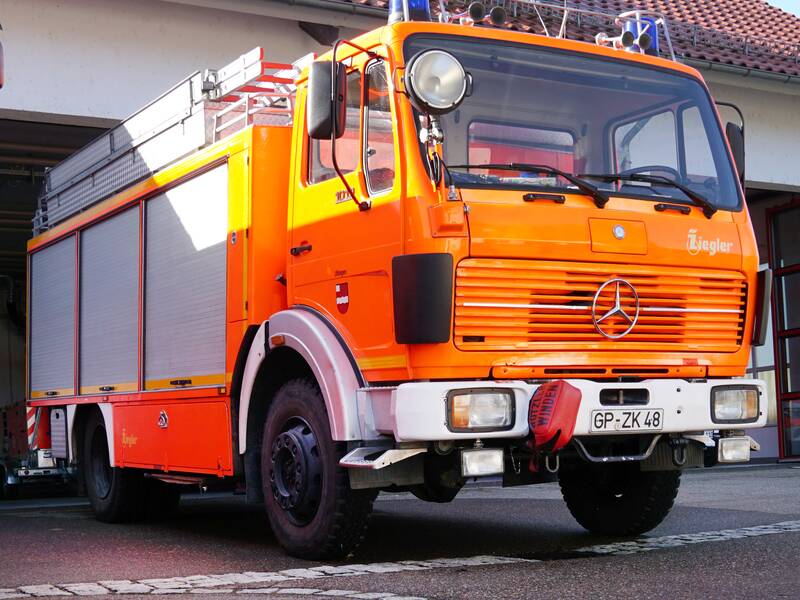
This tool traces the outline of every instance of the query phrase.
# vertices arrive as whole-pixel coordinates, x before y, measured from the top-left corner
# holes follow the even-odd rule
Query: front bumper
[[[677,379],[652,379],[628,383],[611,381],[603,382],[580,379],[566,379],[568,383],[581,391],[581,400],[573,435],[579,437],[609,435],[609,431],[599,432],[592,431],[592,412],[596,410],[631,409],[663,409],[663,424],[659,430],[627,430],[619,434],[702,432],[708,430],[748,429],[762,427],[766,424],[766,388],[763,380],[735,378],[697,381]],[[370,439],[390,435],[398,442],[438,441],[463,439],[522,438],[529,434],[528,411],[530,400],[539,385],[518,381],[483,381],[480,386],[513,390],[515,407],[513,426],[503,431],[453,432],[447,426],[447,393],[453,390],[476,387],[476,381],[449,381],[445,382],[418,382],[406,383],[393,387],[363,389],[359,391],[358,402],[359,417],[363,439]],[[722,385],[757,385],[759,392],[758,419],[750,423],[716,423],[711,416],[711,388]],[[600,403],[601,391],[627,389],[647,390],[648,402],[644,405],[604,405]]]

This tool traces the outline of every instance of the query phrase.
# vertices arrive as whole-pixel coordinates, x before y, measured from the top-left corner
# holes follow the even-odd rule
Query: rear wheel
[[[350,490],[348,473],[337,464],[345,451],[345,445],[332,440],[326,409],[319,388],[307,379],[295,379],[284,384],[275,395],[266,417],[261,452],[262,483],[267,515],[278,542],[291,555],[309,559],[337,558],[351,554],[363,539],[376,492],[369,490]]]
[[[145,515],[145,481],[143,475],[139,472],[111,466],[108,449],[108,438],[104,421],[101,414],[95,410],[88,418],[84,433],[82,463],[87,496],[98,520],[106,522],[122,522],[140,519]]]
[[[19,484],[9,484],[7,481],[7,474],[4,466],[0,466],[0,499],[14,500],[19,498]]]
[[[559,480],[562,494],[573,517],[585,528],[593,533],[616,536],[632,536],[651,530],[662,522],[672,507],[680,484],[680,471],[641,471],[638,464],[624,464],[594,465],[582,463],[559,471]]]

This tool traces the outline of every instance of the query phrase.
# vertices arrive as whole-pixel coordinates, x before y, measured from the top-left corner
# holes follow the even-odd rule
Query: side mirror
[[[726,135],[733,155],[734,161],[740,180],[744,183],[745,177],[745,144],[743,128],[729,121],[726,126]]]
[[[334,133],[336,138],[341,137],[345,131],[346,119],[346,69],[343,63],[337,62],[335,77],[332,76],[332,61],[319,61],[310,64],[306,110],[308,134],[311,138],[320,140],[331,139]]]

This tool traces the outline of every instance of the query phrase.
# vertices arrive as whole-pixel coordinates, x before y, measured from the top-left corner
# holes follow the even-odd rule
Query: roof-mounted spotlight
[[[408,92],[412,104],[421,111],[431,115],[440,115],[450,112],[458,107],[467,94],[471,78],[457,58],[446,51],[435,49],[429,49],[417,53],[407,64],[405,76],[405,86]]]

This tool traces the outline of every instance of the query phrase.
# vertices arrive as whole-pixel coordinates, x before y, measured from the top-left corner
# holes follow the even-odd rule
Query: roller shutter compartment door
[[[145,203],[145,389],[154,389],[225,384],[226,253],[228,189],[227,164],[195,177]]]
[[[133,391],[138,389],[138,276],[139,254],[139,212],[137,207],[94,225],[84,231],[80,239],[80,311],[79,378],[81,394],[118,391]]]
[[[74,336],[75,314],[76,247],[75,236],[71,236],[31,255],[30,314],[30,379],[31,397],[36,398],[73,395],[74,391]]]

